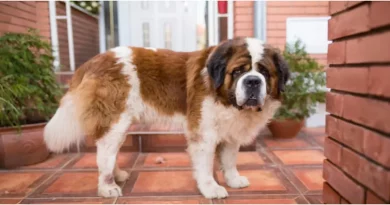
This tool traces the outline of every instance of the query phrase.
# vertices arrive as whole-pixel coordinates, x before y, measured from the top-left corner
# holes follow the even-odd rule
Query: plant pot
[[[39,163],[47,159],[49,155],[49,151],[46,146],[43,139],[43,130],[46,123],[38,123],[40,124],[22,125],[19,133],[18,128],[10,127],[0,128],[0,168],[12,168],[34,164]]]
[[[274,138],[292,138],[296,137],[301,130],[305,123],[305,121],[303,120],[277,120],[273,119],[268,125],[268,127]]]

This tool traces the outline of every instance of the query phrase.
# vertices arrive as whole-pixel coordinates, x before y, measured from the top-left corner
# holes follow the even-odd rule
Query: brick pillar
[[[325,203],[390,203],[390,197],[390,26],[390,2],[335,2],[331,1],[329,10],[332,17],[329,21],[329,39],[334,42],[329,45],[328,60],[330,67],[327,71],[327,87],[331,88],[331,92],[327,93],[326,108],[329,113],[326,122],[326,130],[328,137],[326,138],[324,151],[326,159],[323,168],[324,184],[323,199]]]

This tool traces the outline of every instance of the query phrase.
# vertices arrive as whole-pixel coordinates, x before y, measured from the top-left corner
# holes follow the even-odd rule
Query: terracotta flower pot
[[[305,123],[305,121],[303,120],[272,120],[268,125],[268,127],[272,134],[274,138],[293,138],[297,136],[297,135],[301,130]]]
[[[49,155],[49,151],[46,146],[43,139],[43,129],[46,123],[38,123],[40,124],[23,125],[18,133],[18,129],[13,127],[0,128],[0,168],[11,168],[35,164],[43,161],[47,159]]]

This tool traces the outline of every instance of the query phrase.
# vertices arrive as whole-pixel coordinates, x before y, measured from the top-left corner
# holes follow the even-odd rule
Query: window
[[[288,18],[286,21],[286,42],[291,43],[299,39],[305,44],[307,52],[313,54],[322,54],[327,53],[327,48],[330,41],[328,41],[328,21],[330,17],[304,17],[300,18]]]
[[[150,29],[149,24],[148,22],[144,22],[142,25],[143,42],[143,46],[146,47],[150,47]]]

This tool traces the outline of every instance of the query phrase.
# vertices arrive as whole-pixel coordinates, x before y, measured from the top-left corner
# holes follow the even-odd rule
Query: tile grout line
[[[44,180],[38,185],[32,191],[25,195],[23,199],[20,202],[27,198],[33,194],[48,181],[50,180],[56,175],[62,171],[64,167],[70,163],[70,162],[74,160],[77,155],[73,155],[75,156],[71,156],[69,160],[61,166],[56,169],[52,170],[55,171],[45,180]],[[46,170],[42,169],[38,171],[44,171]]]
[[[60,171],[62,170],[58,169],[45,180],[42,181],[39,185],[35,187],[35,189],[26,195],[24,199],[26,199],[34,193],[48,181],[53,178],[56,174],[60,173]]]
[[[298,191],[299,195],[303,196],[305,199],[304,195],[299,188],[300,187],[296,187],[298,186],[294,184],[296,183],[292,183],[294,182],[289,178],[287,173],[285,172],[287,168],[283,166],[284,167],[279,167],[279,168],[284,176],[289,182],[290,183],[294,186],[294,188]]]

